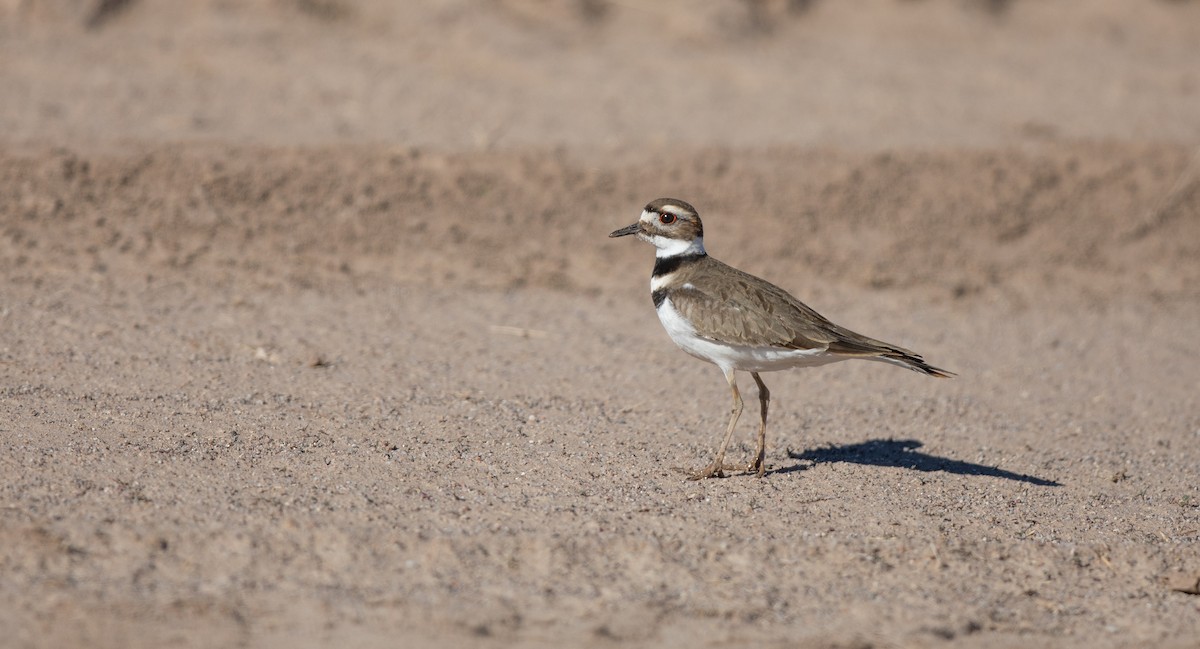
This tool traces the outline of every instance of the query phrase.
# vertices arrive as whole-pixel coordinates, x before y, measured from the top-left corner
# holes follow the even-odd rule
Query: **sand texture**
[[[1200,46],[1200,2],[1166,1],[613,2],[264,0],[175,3],[8,0],[0,5],[0,646],[7,647],[1076,647],[1196,647],[1200,633]],[[682,471],[707,464],[725,426],[730,396],[719,371],[678,351],[660,327],[647,289],[653,250],[639,241],[606,238],[657,196],[681,197],[701,210],[711,255],[777,283],[843,326],[913,349],[959,376],[946,381],[861,361],[763,376],[773,393],[765,475],[687,482]],[[741,376],[747,406],[730,457],[749,458],[758,414],[752,379]]]

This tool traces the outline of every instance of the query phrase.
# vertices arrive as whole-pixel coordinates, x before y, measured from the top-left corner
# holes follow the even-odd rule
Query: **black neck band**
[[[656,259],[652,274],[652,277],[658,277],[670,274],[684,265],[692,263],[706,256],[706,252],[692,253],[667,257],[660,257]]]

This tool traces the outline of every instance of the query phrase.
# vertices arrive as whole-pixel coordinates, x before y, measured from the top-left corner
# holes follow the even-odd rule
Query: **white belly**
[[[693,326],[677,312],[668,298],[663,301],[657,309],[660,320],[671,339],[682,349],[690,355],[715,364],[723,369],[759,372],[781,370],[790,368],[823,365],[844,359],[823,349],[799,350],[768,346],[760,347],[723,343],[698,336]]]

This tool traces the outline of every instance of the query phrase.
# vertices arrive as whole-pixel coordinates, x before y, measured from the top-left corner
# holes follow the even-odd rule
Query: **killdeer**
[[[662,197],[646,205],[637,222],[608,234],[610,238],[632,235],[657,247],[650,285],[652,299],[661,322],[672,340],[688,354],[719,366],[732,392],[733,405],[725,434],[712,464],[690,474],[691,480],[722,476],[741,467],[724,464],[725,453],[743,406],[734,371],[748,371],[757,385],[760,404],[760,424],[755,457],[743,470],[764,476],[765,434],[770,394],[759,372],[823,365],[852,358],[885,362],[936,377],[950,377],[952,373],[927,364],[920,355],[900,347],[867,337],[836,325],[779,287],[707,256],[703,242],[703,226],[696,210],[684,201]]]

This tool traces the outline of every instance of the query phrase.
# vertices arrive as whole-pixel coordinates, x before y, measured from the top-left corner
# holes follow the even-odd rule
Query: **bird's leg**
[[[751,464],[747,467],[747,471],[756,472],[758,478],[762,478],[765,473],[765,433],[770,397],[770,392],[757,372],[750,372],[757,385],[761,411],[761,419],[756,454]]]
[[[690,480],[698,480],[713,477],[724,477],[724,458],[727,447],[730,441],[737,421],[743,409],[743,403],[735,379],[733,369],[724,370],[725,376],[732,392],[733,403],[727,430],[714,461],[704,468],[690,476]]]

